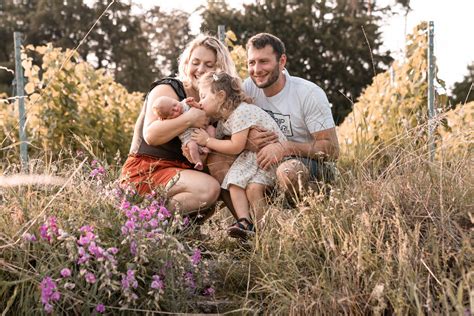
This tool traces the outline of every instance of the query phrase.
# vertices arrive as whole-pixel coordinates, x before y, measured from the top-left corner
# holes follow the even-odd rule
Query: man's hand
[[[260,167],[265,170],[268,170],[271,166],[276,164],[282,161],[285,155],[285,151],[283,145],[280,143],[273,143],[266,146],[260,150],[257,154],[257,162]]]
[[[267,145],[272,144],[278,142],[278,135],[274,132],[258,126],[252,126],[249,132],[248,139],[246,145],[246,149],[253,152],[257,152]]]
[[[208,141],[209,141],[210,136],[209,135],[205,130],[201,129],[194,131],[191,138],[194,141],[198,144],[202,146],[206,146]]]

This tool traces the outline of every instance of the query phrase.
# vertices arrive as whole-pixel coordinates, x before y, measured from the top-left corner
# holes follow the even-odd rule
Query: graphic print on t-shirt
[[[291,124],[290,115],[286,115],[279,113],[275,113],[271,111],[267,110],[265,110],[276,122],[280,128],[280,129],[286,137],[291,137],[293,136],[293,132],[291,126]]]

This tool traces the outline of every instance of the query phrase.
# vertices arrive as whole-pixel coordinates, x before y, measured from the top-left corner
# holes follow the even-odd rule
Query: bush
[[[96,153],[105,152],[110,160],[118,151],[124,157],[128,152],[135,121],[138,115],[143,102],[143,95],[139,93],[130,93],[121,85],[116,83],[110,75],[103,69],[96,70],[88,63],[80,60],[77,54],[70,50],[55,48],[49,45],[35,47],[28,45],[22,55],[22,63],[27,81],[25,88],[27,95],[25,106],[27,117],[27,136],[30,144],[29,151],[30,155],[34,157],[36,153],[48,151],[56,155],[64,148],[80,149],[84,147],[84,143],[94,142],[92,148]],[[6,140],[4,146],[14,144],[18,141],[18,123],[17,104],[0,108],[0,116],[5,119],[4,129],[0,131],[0,138]],[[6,157],[6,152],[2,150],[2,156]]]

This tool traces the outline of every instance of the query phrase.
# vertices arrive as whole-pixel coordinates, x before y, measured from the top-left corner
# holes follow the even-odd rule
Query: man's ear
[[[279,65],[282,69],[283,68],[286,66],[287,58],[286,54],[282,54],[281,58],[280,56]]]

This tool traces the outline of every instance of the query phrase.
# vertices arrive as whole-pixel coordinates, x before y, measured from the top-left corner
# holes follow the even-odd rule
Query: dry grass
[[[420,152],[394,151],[384,151],[384,163],[374,158],[341,162],[341,177],[333,186],[329,197],[312,192],[306,194],[295,209],[284,209],[280,202],[275,202],[269,209],[264,230],[248,245],[240,245],[226,236],[225,228],[231,219],[225,208],[201,228],[205,237],[199,241],[187,236],[176,237],[189,245],[202,247],[216,290],[215,301],[228,302],[212,311],[224,312],[234,310],[240,313],[303,314],[468,314],[474,309],[473,288],[474,281],[472,237],[473,227],[473,193],[472,154],[468,153],[463,159],[430,163]],[[98,228],[103,240],[111,244],[119,233],[119,218],[112,204],[98,194],[97,183],[88,179],[89,170],[81,170],[74,178],[72,184],[63,188],[26,183],[21,186],[0,188],[0,281],[0,307],[18,313],[41,309],[37,285],[46,272],[38,270],[24,259],[28,250],[23,243],[16,242],[34,218],[49,204],[46,213],[57,215],[69,228],[91,222]],[[56,164],[46,163],[36,169],[37,173],[42,170],[51,177],[70,178],[71,172],[80,166],[81,161],[69,159]],[[188,305],[163,304],[172,307],[174,311],[190,311]],[[99,185],[105,186],[117,175],[118,167],[110,168],[110,178]],[[29,255],[44,259],[44,252]]]

